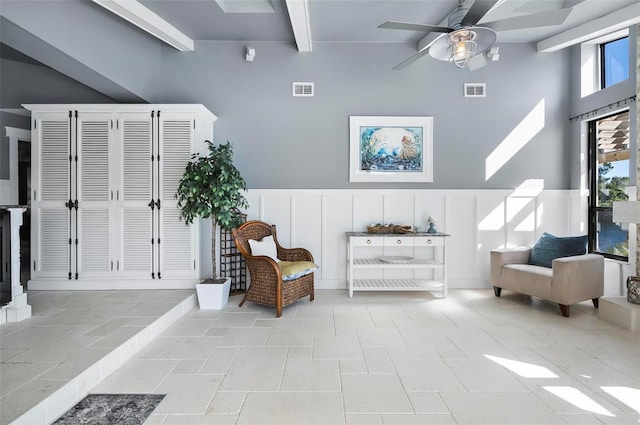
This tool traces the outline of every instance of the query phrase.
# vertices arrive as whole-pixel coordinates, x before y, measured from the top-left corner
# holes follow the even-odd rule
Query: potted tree
[[[248,204],[242,192],[246,190],[246,183],[233,163],[233,150],[230,142],[216,146],[212,142],[206,140],[210,153],[206,156],[193,155],[192,160],[188,163],[175,195],[183,218],[186,224],[190,224],[197,218],[212,218],[212,262],[213,270],[212,277],[196,284],[196,289],[200,308],[207,309],[220,309],[227,303],[230,289],[230,278],[217,277],[216,244],[216,238],[218,226],[224,229],[229,230],[241,224],[242,220],[240,209],[247,208]]]

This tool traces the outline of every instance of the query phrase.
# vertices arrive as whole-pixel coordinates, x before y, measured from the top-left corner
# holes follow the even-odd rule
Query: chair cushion
[[[293,280],[306,275],[312,273],[320,267],[313,262],[305,261],[300,261],[292,262],[286,261],[282,261],[277,265],[280,267],[283,281]]]
[[[259,256],[263,255],[271,258],[277,262],[281,262],[277,257],[277,248],[272,234],[268,236],[265,236],[261,241],[250,239],[248,240],[251,250],[252,256]]]
[[[553,259],[573,256],[585,254],[588,240],[588,235],[564,237],[557,237],[551,234],[545,232],[536,243],[532,249],[529,260],[529,264],[551,268]]]

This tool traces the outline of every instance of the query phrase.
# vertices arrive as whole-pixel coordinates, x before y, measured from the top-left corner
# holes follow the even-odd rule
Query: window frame
[[[624,81],[629,79],[629,74],[625,80],[621,80],[615,83],[610,85],[606,85],[606,77],[605,54],[605,47],[610,44],[625,39],[629,39],[628,33],[627,35],[609,40],[603,42],[598,44],[598,65],[600,77],[600,90],[611,87]],[[627,67],[629,66],[630,58],[627,51]]]
[[[629,262],[629,257],[607,253],[597,250],[597,223],[598,213],[608,211],[612,213],[613,207],[609,206],[598,206],[598,166],[598,152],[597,123],[601,120],[618,113],[614,113],[591,120],[587,122],[588,136],[588,191],[589,189],[587,218],[588,226],[588,252],[602,255],[606,258],[625,262]]]

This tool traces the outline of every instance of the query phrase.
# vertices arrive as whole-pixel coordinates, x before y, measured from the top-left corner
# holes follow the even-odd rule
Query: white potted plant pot
[[[229,296],[231,280],[230,278],[222,278],[216,280],[208,279],[196,284],[196,289],[198,301],[200,309],[211,309],[218,310],[223,308],[227,304]]]

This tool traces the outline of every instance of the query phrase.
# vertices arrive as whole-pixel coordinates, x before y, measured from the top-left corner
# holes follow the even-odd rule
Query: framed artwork
[[[433,117],[350,116],[350,182],[433,182]]]

